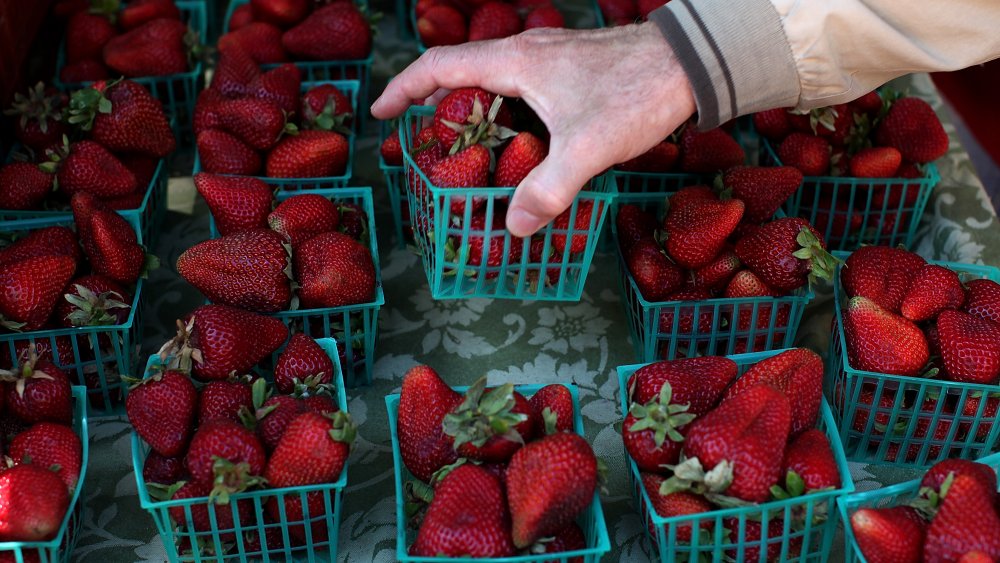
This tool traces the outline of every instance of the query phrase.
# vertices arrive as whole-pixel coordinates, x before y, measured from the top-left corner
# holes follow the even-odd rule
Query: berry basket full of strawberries
[[[485,376],[469,387],[450,388],[430,366],[415,366],[405,375],[400,393],[386,396],[393,452],[396,492],[397,541],[396,554],[397,561],[443,562],[456,558],[469,561],[521,562],[570,561],[595,563],[611,549],[597,490],[603,468],[584,436],[576,387],[562,384],[487,387]]]
[[[538,124],[526,108],[503,99],[478,88],[455,89],[435,107],[410,107],[400,125],[400,139],[407,176],[407,194],[416,243],[421,252],[432,295],[437,299],[478,297],[545,300],[579,300],[614,191],[614,181],[606,175],[592,179],[576,197],[570,207],[530,238],[513,237],[505,228],[506,207],[516,187],[548,154],[545,141],[527,130]],[[516,134],[511,128],[518,117],[526,129]]]
[[[201,331],[197,340],[174,340],[159,355],[150,356],[144,379],[136,383],[127,400],[126,411],[133,426],[132,459],[142,507],[152,515],[171,561],[218,562],[272,560],[336,561],[342,496],[347,480],[347,461],[356,429],[348,414],[336,343],[331,339],[314,340],[300,335],[293,336],[272,373],[262,375],[252,367],[280,346],[288,332],[277,320],[213,304],[196,309],[185,321],[192,331]],[[227,340],[226,333],[240,340]]]
[[[845,531],[845,561],[849,563],[862,562],[877,563],[881,562],[916,563],[931,561],[957,561],[963,563],[985,563],[1000,560],[1000,497],[997,484],[997,472],[1000,467],[1000,453],[974,461],[951,459],[936,463],[919,479],[867,492],[848,495],[838,500]]]
[[[930,195],[940,176],[933,161],[948,152],[949,138],[931,106],[920,98],[899,96],[889,91],[870,93],[849,103],[815,110],[805,114],[782,109],[767,110],[753,115],[754,127],[761,137],[760,164],[794,166],[806,176],[802,188],[789,199],[784,208],[788,215],[806,218],[822,233],[833,249],[850,251],[862,244],[911,245]]]
[[[852,460],[920,467],[951,457],[974,459],[1000,450],[1000,425],[996,424],[1000,397],[1000,273],[996,267],[930,261],[901,248],[866,246],[848,255],[838,270],[834,286],[835,319],[832,329],[827,394],[833,405],[846,451]]]
[[[689,560],[780,561],[826,561],[837,530],[834,501],[854,488],[829,406],[822,398],[823,363],[820,357],[807,349],[790,349],[786,351],[679,359],[618,368],[623,410],[627,414],[622,429],[634,495],[661,561]]]

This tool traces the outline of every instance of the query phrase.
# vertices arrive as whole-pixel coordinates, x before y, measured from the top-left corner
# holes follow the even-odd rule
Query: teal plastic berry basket
[[[941,178],[935,163],[930,163],[923,166],[924,176],[915,179],[893,178],[856,178],[831,176],[805,177],[802,186],[785,202],[784,209],[787,215],[802,217],[810,221],[823,236],[830,250],[851,251],[864,244],[910,247],[931,194]],[[781,166],[781,162],[770,142],[760,138],[760,161],[764,166]]]
[[[558,229],[553,221],[533,236],[542,239],[541,259],[531,259],[531,239],[513,238],[505,228],[490,228],[496,218],[501,221],[506,203],[514,193],[515,187],[451,188],[431,185],[424,171],[417,167],[409,153],[414,134],[433,117],[434,107],[419,106],[409,108],[400,125],[400,137],[407,177],[407,195],[415,242],[421,253],[432,296],[436,299],[483,297],[505,299],[574,301],[580,298],[608,209],[616,192],[613,179],[606,175],[593,179],[578,195],[568,210],[566,227]],[[470,256],[470,240],[482,242],[482,249],[502,248],[500,265],[491,265],[480,256]],[[484,228],[472,228],[473,207],[481,208]],[[572,252],[570,241],[586,243],[581,252]],[[589,218],[581,214],[582,205],[592,209]],[[464,212],[455,213],[459,205]]]
[[[202,88],[204,77],[204,65],[199,59],[188,72],[164,76],[134,77],[130,79],[146,87],[152,95],[161,101],[169,117],[173,117],[173,124],[179,143],[186,138],[186,133],[190,132],[193,117],[194,105],[198,94]],[[203,42],[207,34],[207,20],[205,0],[174,0],[180,10],[182,20],[188,23],[189,28],[198,34],[199,41]],[[56,72],[53,82],[58,89],[68,91],[83,88],[90,83],[63,83],[59,77],[62,69],[65,65],[65,40],[59,48]]]
[[[406,181],[405,168],[401,166],[390,165],[386,163],[380,152],[379,157],[379,166],[384,176],[390,201],[391,208],[395,231],[396,248],[405,248],[407,240],[412,240],[412,229],[409,217],[409,207],[406,198]],[[380,140],[384,141],[388,136],[391,130],[390,122],[383,120],[380,124]]]
[[[87,399],[87,390],[81,386],[73,386],[72,391],[74,401],[73,430],[81,440],[81,468],[77,485],[71,497],[69,507],[60,527],[53,539],[45,542],[0,542],[0,560],[15,563],[68,563],[73,560],[72,555],[79,538],[79,532],[83,524],[83,504],[81,496],[84,487],[89,458],[88,424],[86,403]]]
[[[659,516],[643,486],[638,466],[628,457],[633,496],[662,563],[678,561],[769,561],[826,563],[837,532],[836,500],[855,489],[829,404],[823,400],[818,427],[825,432],[830,442],[842,483],[841,488],[815,492],[785,500],[778,500],[749,506],[716,510],[699,514],[670,517]],[[771,351],[730,356],[742,374],[753,365],[782,351]],[[627,383],[633,373],[646,364],[618,367],[622,412],[628,412]],[[748,538],[747,525],[752,522],[759,524],[762,532],[759,539]],[[690,543],[684,544],[678,540],[678,531],[703,530],[701,534],[692,534]],[[801,518],[801,525],[793,527],[792,521],[797,516]],[[755,549],[760,557],[750,557]]]
[[[341,360],[344,370],[344,378],[348,386],[370,385],[372,377],[378,326],[378,314],[384,302],[384,294],[382,285],[371,187],[312,190],[308,193],[319,195],[338,203],[353,203],[361,206],[366,215],[367,239],[362,241],[371,251],[376,273],[376,293],[373,302],[339,307],[283,311],[271,315],[281,320],[293,332],[302,332],[314,338],[336,338],[342,345]],[[280,202],[297,195],[297,192],[278,192],[276,199]],[[213,220],[210,216],[210,233],[212,239],[219,236]],[[273,357],[276,362],[278,353]]]
[[[152,499],[142,474],[142,468],[151,448],[132,431],[132,460],[140,504],[153,518],[171,563],[204,562],[229,563],[307,561],[311,563],[319,561],[336,562],[343,492],[346,486],[349,461],[345,465],[338,480],[332,483],[295,487],[249,491],[231,495],[229,505],[216,505],[206,497],[161,501]],[[340,410],[347,412],[346,392],[338,358],[336,342],[332,339],[316,340],[335,364],[336,376],[334,380],[337,404]],[[194,530],[193,513],[197,509],[207,509],[209,529]],[[149,357],[146,367],[146,377],[160,362],[160,358],[154,355]],[[220,528],[219,517],[225,513],[233,519],[233,527]],[[250,505],[251,521],[240,519],[239,509]],[[293,514],[297,507],[287,507],[289,502],[300,504],[301,514]],[[268,509],[269,505],[279,507],[275,517],[274,508]],[[171,512],[178,516],[176,522]],[[190,546],[200,546],[193,551]]]
[[[845,550],[845,563],[868,563],[859,546],[850,523],[850,516],[859,509],[866,508],[886,508],[905,504],[909,501],[917,497],[920,488],[921,478],[910,481],[869,491],[847,495],[838,500],[838,507],[844,530]],[[1000,454],[994,454],[975,461],[988,466],[996,472],[1000,470]]]
[[[607,22],[599,3],[598,0],[592,0],[591,4],[592,8],[595,18],[597,28],[603,28],[608,27]]]
[[[349,145],[348,159],[345,173],[339,176],[308,178],[275,178],[263,176],[255,176],[282,191],[313,190],[346,187],[351,180],[354,160],[356,138],[359,125],[356,121],[352,126],[353,134],[346,135]],[[325,84],[332,84],[349,97],[356,114],[358,106],[358,90],[359,86],[357,80],[334,80],[330,81],[304,81],[301,85],[301,90],[303,94],[312,88]],[[200,157],[196,145],[193,175],[203,171],[201,166]]]
[[[650,192],[646,193],[619,193],[612,207],[611,227],[618,257],[623,304],[625,308],[637,361],[647,362],[699,355],[727,355],[787,348],[793,345],[805,308],[814,296],[813,290],[802,287],[783,297],[719,298],[700,301],[671,301],[651,302],[643,297],[618,247],[617,227],[614,220],[621,205],[634,204],[660,217],[665,211],[668,194]]]
[[[523,555],[519,556],[490,558],[461,558],[457,560],[486,563],[568,563],[572,562],[597,563],[610,549],[610,542],[598,491],[595,492],[592,502],[576,521],[584,533],[586,548],[560,553]],[[396,493],[396,560],[405,563],[445,563],[457,559],[445,557],[410,556],[408,548],[416,538],[417,531],[407,525],[404,482],[417,480],[406,468],[402,461],[397,429],[399,393],[385,396],[393,456]],[[585,437],[577,386],[570,384],[563,384],[571,392],[574,410],[574,432]],[[530,399],[544,385],[516,385],[514,390]],[[469,387],[453,387],[458,393],[464,393]]]
[[[835,314],[827,363],[826,394],[832,405],[848,458],[852,461],[906,467],[916,469],[927,467],[946,458],[956,457],[976,459],[1000,450],[1000,426],[995,409],[988,409],[990,395],[1000,392],[1000,387],[863,371],[849,366],[842,319],[842,306],[847,301],[840,282],[840,268],[838,264],[834,286]],[[928,261],[955,270],[963,281],[982,278],[1000,282],[1000,270],[988,266]],[[849,253],[838,252],[834,255],[844,261]]]
[[[106,416],[120,414],[123,410],[124,398],[127,388],[121,381],[120,375],[131,375],[139,369],[138,350],[143,341],[142,304],[144,281],[141,277],[135,287],[128,318],[121,325],[63,328],[25,332],[0,332],[0,366],[17,366],[30,346],[51,354],[51,361],[67,373],[76,385],[86,386],[89,403],[88,409],[92,416]],[[0,222],[0,232],[5,236],[20,235],[28,231],[54,226],[74,227],[71,215],[58,218],[42,218]],[[143,244],[142,234],[135,216],[125,218],[137,233],[138,243]]]
[[[415,4],[415,0],[395,0],[395,9],[397,32],[398,36],[401,40],[408,41],[416,39],[416,30],[414,23],[413,15],[411,11],[410,3]]]

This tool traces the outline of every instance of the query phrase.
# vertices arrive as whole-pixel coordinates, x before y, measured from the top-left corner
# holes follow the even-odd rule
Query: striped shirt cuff
[[[699,129],[710,129],[738,116],[774,107],[794,107],[798,103],[800,84],[795,62],[778,13],[769,0],[674,0],[649,14],[649,19],[655,22],[676,54],[690,81],[696,99]]]

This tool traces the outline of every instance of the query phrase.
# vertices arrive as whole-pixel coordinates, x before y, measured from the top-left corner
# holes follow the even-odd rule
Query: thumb
[[[603,172],[605,167],[601,167],[599,162],[585,157],[572,149],[559,139],[554,137],[550,143],[550,150],[546,158],[526,176],[517,188],[509,206],[506,218],[506,225],[509,232],[516,237],[528,237],[550,222],[561,213],[570,207],[577,193],[587,186],[591,178]]]

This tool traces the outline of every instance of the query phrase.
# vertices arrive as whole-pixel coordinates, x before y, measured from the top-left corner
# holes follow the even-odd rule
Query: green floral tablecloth
[[[398,391],[403,374],[414,364],[431,364],[452,384],[468,384],[485,373],[492,384],[508,381],[519,383],[573,382],[579,389],[587,437],[610,466],[609,493],[602,498],[613,549],[604,561],[643,562],[650,558],[650,544],[630,499],[619,426],[620,414],[615,366],[635,363],[618,287],[616,259],[612,254],[597,254],[581,302],[561,304],[488,300],[432,301],[417,254],[394,247],[386,187],[377,166],[378,135],[370,134],[358,142],[354,185],[374,187],[386,305],[382,308],[373,386],[349,391],[349,410],[360,425],[357,447],[352,457],[342,519],[339,561],[394,561],[395,523],[391,452],[383,396]],[[124,419],[102,419],[91,425],[91,460],[83,502],[87,504],[75,560],[91,562],[166,561],[166,555],[151,518],[140,508],[130,458],[130,427]],[[961,262],[1000,264],[1000,227],[968,158],[955,139],[953,126],[947,126],[953,140],[950,152],[938,163],[943,179],[930,200],[915,249],[924,256]],[[207,207],[197,196],[188,176],[170,181],[170,210],[157,252],[166,266],[154,273],[147,292],[145,353],[155,349],[171,332],[174,319],[198,305],[202,297],[171,270],[181,251],[208,237]],[[372,92],[379,92],[386,79],[414,57],[412,45],[398,39],[391,16],[380,24]],[[800,331],[800,344],[825,351],[832,304],[828,291],[817,296]],[[867,490],[914,477],[899,469],[853,464],[852,471],[858,490]],[[909,90],[941,105],[927,76],[915,76]],[[582,7],[566,9],[581,28],[593,17]],[[842,547],[837,543],[832,560],[839,561]]]

